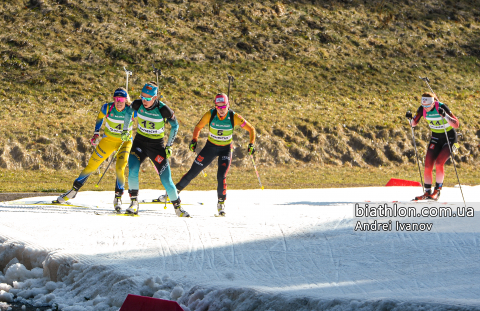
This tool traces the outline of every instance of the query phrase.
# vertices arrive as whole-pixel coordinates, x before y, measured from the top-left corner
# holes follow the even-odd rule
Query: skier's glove
[[[99,141],[99,135],[98,133],[94,133],[94,134],[90,141],[93,147],[94,146],[96,147],[98,145]]]
[[[129,140],[130,136],[129,138],[130,134],[129,136],[129,131],[123,130],[121,134],[121,138],[123,142],[124,140],[124,142]]]
[[[444,109],[441,107],[438,108],[438,113],[443,117],[447,116],[446,115],[446,113],[445,109]]]
[[[407,111],[406,114],[406,118],[411,120],[413,117],[411,112],[409,111]]]
[[[190,144],[189,145],[189,150],[193,152],[195,152],[196,146],[197,146],[197,142],[196,140],[192,140]]]
[[[253,155],[255,152],[255,147],[251,142],[248,146],[248,153],[249,155]]]
[[[167,160],[169,157],[171,157],[172,153],[172,148],[171,146],[167,146],[165,149],[166,155]]]

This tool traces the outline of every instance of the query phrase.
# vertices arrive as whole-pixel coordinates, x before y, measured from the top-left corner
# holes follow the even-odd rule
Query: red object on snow
[[[385,185],[388,186],[417,186],[421,187],[422,185],[420,182],[416,181],[405,180],[401,179],[391,178],[387,184]]]
[[[133,295],[129,294],[125,300],[120,310],[121,311],[184,311],[177,302],[155,298]]]

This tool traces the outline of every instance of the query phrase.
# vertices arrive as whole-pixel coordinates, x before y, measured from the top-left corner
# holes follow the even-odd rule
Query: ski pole
[[[233,86],[234,79],[235,81],[234,77],[228,74],[227,73],[227,77],[229,81],[228,87],[228,91],[227,96],[229,100],[230,103],[230,87],[231,83]]]
[[[461,185],[456,167],[456,163],[454,157],[454,156],[450,143],[447,132],[445,126],[443,126],[447,141],[447,144],[449,148],[450,154],[456,175],[459,186],[462,196],[463,201],[465,205],[465,208],[467,208],[466,205],[463,192]],[[441,116],[443,121],[445,122],[445,120],[443,116]],[[448,125],[448,122],[447,123]]]
[[[414,148],[417,161],[418,168],[421,180],[422,190],[424,192],[425,192],[424,187],[423,179],[420,167],[418,155],[416,147],[416,144],[414,134],[414,130],[409,121],[409,125],[411,129],[412,135],[412,137]]]
[[[152,63],[153,70],[153,74],[154,72],[156,76],[157,87],[159,87],[159,81],[158,76],[160,75],[161,77],[162,73],[161,70],[157,68],[156,68],[154,63]],[[165,202],[164,209],[167,209],[167,191],[165,194]],[[158,175],[159,173],[156,167],[151,159],[150,160],[154,167],[157,173]]]
[[[124,65],[124,70],[126,74],[126,89],[128,93],[128,85],[129,75],[130,77],[133,73],[125,68],[125,67]]]
[[[254,161],[253,155],[250,155],[252,160],[253,165],[255,169],[256,174],[260,185],[260,187],[263,191],[264,189],[264,187],[262,186],[259,174]]]
[[[96,187],[98,187],[106,172],[111,164],[115,158],[118,152],[121,148],[122,147],[124,142],[122,141],[121,145],[119,147],[115,152],[112,158],[112,159],[107,166],[107,167],[99,180],[95,186]]]
[[[456,163],[454,157],[447,132],[445,126],[443,125],[445,135],[447,140],[447,144],[449,148],[450,154],[456,175],[459,186],[462,196],[463,201],[466,209],[466,203],[464,197],[463,191],[461,185],[456,167]],[[429,80],[427,76],[423,78],[419,76],[419,78],[423,80],[432,93],[439,99],[438,97],[429,84]],[[440,115],[442,119],[442,123],[445,122],[445,118],[441,115]]]

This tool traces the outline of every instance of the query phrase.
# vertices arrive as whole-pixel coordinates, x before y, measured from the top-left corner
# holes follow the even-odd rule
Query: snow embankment
[[[267,191],[230,191],[226,218],[213,217],[216,204],[214,191],[182,193],[182,200],[193,219],[177,218],[170,206],[165,211],[161,205],[142,205],[142,215],[136,218],[97,216],[87,208],[34,207],[20,204],[0,204],[0,301],[7,302],[17,299],[38,307],[45,306],[71,311],[101,310],[118,311],[128,293],[177,301],[186,311],[247,310],[263,311],[362,310],[480,310],[480,249],[480,222],[477,217],[355,217],[353,203],[380,200],[406,200],[417,194],[418,189],[406,188],[314,189]],[[429,229],[418,232],[395,229],[373,231],[353,230],[361,223],[361,228],[371,228],[376,221],[386,223],[390,220],[394,223],[429,223]],[[86,205],[92,202],[110,210],[113,192],[83,192],[74,201]],[[458,189],[443,189],[442,198],[454,202],[460,202]],[[480,199],[478,188],[464,189],[466,197]],[[430,204],[427,210],[434,211],[436,207]],[[151,198],[159,193],[152,191]]]

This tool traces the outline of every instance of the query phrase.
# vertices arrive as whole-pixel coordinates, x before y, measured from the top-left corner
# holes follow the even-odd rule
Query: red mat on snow
[[[121,307],[120,311],[184,311],[177,302],[173,301],[166,300],[160,299],[129,294]]]
[[[405,180],[401,179],[391,178],[387,184],[385,185],[388,186],[417,186],[421,187],[422,186],[420,182],[416,181]]]

